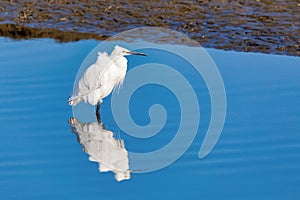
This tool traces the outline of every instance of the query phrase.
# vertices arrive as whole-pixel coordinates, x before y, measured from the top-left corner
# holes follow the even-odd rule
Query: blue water
[[[88,161],[88,155],[82,151],[82,147],[76,140],[76,135],[72,133],[68,121],[72,114],[72,110],[67,104],[67,100],[72,91],[74,79],[81,63],[87,55],[99,42],[91,40],[61,44],[49,39],[37,40],[15,41],[0,37],[0,79],[1,85],[0,98],[0,195],[1,199],[168,199],[298,199],[300,195],[299,187],[300,183],[300,79],[300,58],[262,54],[229,52],[211,49],[207,50],[217,65],[224,81],[227,98],[227,117],[222,134],[217,144],[207,157],[200,160],[198,154],[209,120],[209,99],[207,91],[200,94],[201,100],[201,124],[197,135],[193,143],[180,159],[164,169],[148,173],[132,173],[130,180],[116,182],[113,173],[99,173],[97,163]],[[127,150],[147,151],[159,148],[172,138],[172,134],[158,135],[146,141],[129,137],[116,127],[110,115],[110,97],[101,108],[103,122],[107,129],[114,131],[123,139]],[[148,124],[142,103],[138,108],[133,107],[134,117],[138,124]],[[163,104],[177,105],[176,100],[167,100],[173,96],[163,88],[156,86]],[[147,87],[146,91],[143,95],[140,90],[135,94],[137,98],[144,99],[147,105],[157,100],[147,100]],[[166,129],[170,131],[178,127],[178,117],[174,116]],[[204,88],[204,83],[200,81],[199,88]],[[184,73],[188,74],[192,72],[183,68]]]

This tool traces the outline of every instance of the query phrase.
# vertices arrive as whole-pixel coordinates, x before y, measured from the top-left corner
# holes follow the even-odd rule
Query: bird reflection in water
[[[78,142],[82,145],[83,151],[89,155],[89,160],[95,162],[99,162],[99,172],[105,172],[112,171],[115,175],[115,180],[120,181],[130,179],[130,173],[129,166],[128,153],[124,145],[124,140],[113,138],[113,132],[106,130],[102,122],[98,118],[98,122],[82,123],[77,119],[73,117],[69,119],[69,123],[72,129],[72,132],[76,134]]]
[[[104,128],[100,118],[100,105],[102,102],[103,98],[107,97],[114,89],[123,84],[127,69],[127,61],[126,56],[135,55],[146,56],[146,54],[132,51],[116,45],[110,55],[105,52],[98,52],[98,56],[95,63],[88,67],[77,83],[72,95],[68,101],[69,105],[75,106],[81,102],[88,103],[92,105],[97,105],[96,112],[97,122],[87,123],[81,123],[77,118],[70,118],[69,123],[73,131],[78,137],[79,143],[83,146],[83,150],[90,156],[89,160],[99,163],[99,168],[100,172],[114,171],[116,180],[120,181],[126,179],[130,179],[130,175],[128,159],[128,153],[125,148],[122,140],[115,139],[112,132]]]

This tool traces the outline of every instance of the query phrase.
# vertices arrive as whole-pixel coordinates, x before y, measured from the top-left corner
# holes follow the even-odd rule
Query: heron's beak
[[[148,55],[143,53],[137,52],[127,52],[128,54],[135,55],[146,56]]]

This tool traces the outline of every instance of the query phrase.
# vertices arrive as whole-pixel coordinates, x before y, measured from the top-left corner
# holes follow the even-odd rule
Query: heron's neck
[[[111,56],[111,60],[113,60],[113,61],[118,67],[122,67],[123,69],[123,67],[127,68],[127,64],[128,60],[123,56],[115,56],[115,58],[112,54]]]
[[[113,50],[109,56],[111,59],[118,59],[116,58],[120,57],[121,54],[118,52],[114,50],[114,52]]]

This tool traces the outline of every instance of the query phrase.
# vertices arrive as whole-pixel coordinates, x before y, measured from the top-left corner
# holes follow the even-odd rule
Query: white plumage
[[[113,132],[105,129],[102,123],[95,122],[89,123],[82,123],[75,118],[69,119],[69,123],[72,128],[72,131],[76,134],[78,138],[78,142],[82,145],[83,151],[89,154],[89,160],[95,162],[99,163],[99,172],[106,172],[110,171],[114,172],[116,181],[120,181],[130,179],[130,174],[128,154],[127,150],[125,148],[124,141],[113,138]]]
[[[98,107],[102,103],[102,99],[109,95],[112,91],[115,88],[123,83],[126,74],[128,61],[124,56],[131,55],[141,55],[145,56],[145,54],[136,52],[130,52],[129,50],[116,45],[114,49],[110,55],[105,52],[98,52],[98,56],[97,61],[86,70],[81,78],[78,82],[76,86],[75,92],[69,99],[69,105],[74,106],[79,103],[83,101],[92,105],[98,104]]]

